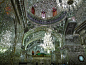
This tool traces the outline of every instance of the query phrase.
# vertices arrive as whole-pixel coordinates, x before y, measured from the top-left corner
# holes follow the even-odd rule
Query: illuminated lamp
[[[80,62],[84,62],[85,59],[83,55],[79,55],[78,58]]]

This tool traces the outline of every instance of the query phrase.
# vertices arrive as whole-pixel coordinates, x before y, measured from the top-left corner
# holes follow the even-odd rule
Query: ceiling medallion
[[[68,5],[72,5],[74,2],[73,0],[68,0],[67,3]]]
[[[80,5],[83,3],[83,0],[62,0],[62,2],[60,2],[57,0],[56,1],[57,5],[60,10],[63,11],[69,11],[67,12],[72,11],[79,9],[77,8],[81,6]]]

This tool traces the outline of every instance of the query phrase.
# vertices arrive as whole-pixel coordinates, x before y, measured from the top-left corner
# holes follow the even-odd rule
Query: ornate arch
[[[29,43],[30,44],[32,42],[42,38],[44,36],[40,35],[38,37],[31,40],[25,45],[25,39],[31,34],[35,33],[36,32],[43,31],[47,31],[47,27],[46,26],[42,26],[42,27],[35,28],[31,30],[24,34],[22,44],[25,48],[24,47],[25,51]],[[62,35],[61,34],[56,32],[53,30],[51,34],[56,37],[59,41],[60,43],[60,48],[63,42],[62,41]]]

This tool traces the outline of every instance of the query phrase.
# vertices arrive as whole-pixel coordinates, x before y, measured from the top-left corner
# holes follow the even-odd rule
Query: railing
[[[33,15],[29,12],[28,13],[27,17],[32,21],[39,24],[46,25],[55,23],[60,21],[66,16],[67,12],[66,11],[62,11],[60,14],[54,17],[53,17],[50,19],[45,20],[37,17]]]
[[[75,28],[75,33],[78,33],[86,28],[86,19],[85,21],[81,23],[78,27]]]

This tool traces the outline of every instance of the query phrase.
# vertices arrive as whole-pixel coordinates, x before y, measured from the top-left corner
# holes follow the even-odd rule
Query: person
[[[32,51],[32,55],[34,55],[34,51]]]
[[[38,65],[38,62],[36,62],[36,65]]]

